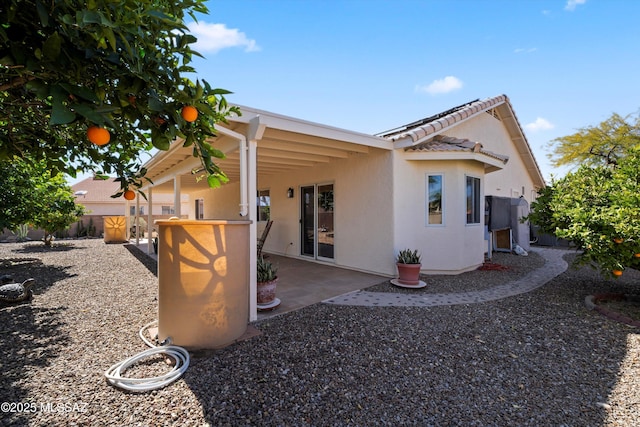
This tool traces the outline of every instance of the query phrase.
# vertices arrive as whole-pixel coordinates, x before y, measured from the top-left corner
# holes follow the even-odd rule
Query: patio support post
[[[147,254],[151,254],[153,250],[152,246],[153,246],[152,238],[153,238],[152,234],[153,228],[153,211],[152,213],[153,207],[153,187],[149,187],[147,191],[147,201],[148,205],[147,222]]]
[[[257,320],[257,226],[258,218],[257,205],[255,202],[257,194],[257,146],[258,140],[262,139],[266,126],[258,115],[250,120],[249,125],[247,139],[248,156],[247,175],[249,200],[255,201],[249,204],[250,234],[250,251],[249,255],[250,269],[250,308],[249,312],[251,321]]]
[[[139,197],[136,197],[135,208],[136,209],[134,218],[135,224],[136,236],[136,240],[135,243],[138,247],[140,238],[139,239],[140,231],[138,226],[139,224],[140,205],[140,201]]]
[[[257,162],[256,158],[257,154],[257,140],[261,139],[264,132],[264,125],[260,123],[260,118],[257,116],[250,121],[248,132],[246,136],[223,127],[218,127],[217,131],[238,141],[239,145],[240,189],[240,216],[247,217],[251,221],[249,229],[249,321],[257,321],[257,208],[255,204],[248,201],[255,200],[257,185]]]
[[[181,176],[177,174],[174,178],[174,216],[181,218]]]

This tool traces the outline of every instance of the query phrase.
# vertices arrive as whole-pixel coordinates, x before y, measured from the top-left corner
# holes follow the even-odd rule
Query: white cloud
[[[564,9],[570,11],[576,10],[575,9],[577,5],[581,5],[586,3],[586,0],[567,0],[567,1],[566,5]]]
[[[211,52],[216,53],[222,49],[234,47],[244,47],[246,52],[259,51],[260,49],[255,40],[247,38],[246,34],[236,29],[227,28],[225,24],[218,24],[202,22],[193,22],[188,25],[191,34],[198,38],[194,46],[195,50],[201,52]]]
[[[514,53],[518,54],[519,53],[530,53],[534,52],[538,50],[537,48],[530,48],[526,49],[522,48],[518,48],[514,50]]]
[[[555,126],[547,120],[543,118],[539,117],[533,122],[525,125],[525,129],[531,132],[534,132],[548,130],[553,129]]]
[[[420,92],[424,92],[428,93],[432,95],[446,93],[463,88],[463,82],[459,79],[453,76],[446,76],[445,78],[438,80],[434,81],[428,85],[416,86],[416,91]]]

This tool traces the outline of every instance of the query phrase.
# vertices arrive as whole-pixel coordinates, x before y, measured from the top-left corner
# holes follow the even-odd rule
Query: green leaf
[[[95,92],[88,88],[83,86],[79,86],[73,85],[66,83],[60,83],[61,88],[62,87],[70,93],[74,95],[82,98],[89,101],[96,102],[100,101]]]
[[[43,53],[44,59],[51,60],[56,60],[60,54],[62,40],[58,33],[56,32],[49,36],[43,45],[42,51]]]
[[[67,97],[67,93],[63,89],[56,85],[52,90],[53,94],[52,101],[52,109],[51,116],[49,122],[50,125],[58,125],[71,123],[76,117],[75,113],[70,110],[64,103],[64,101]]]
[[[207,178],[207,181],[210,188],[217,188],[221,186],[221,184],[220,180],[217,176],[213,175],[209,175]]]
[[[92,104],[80,103],[76,103],[78,104],[74,104],[74,110],[80,115],[84,117],[93,123],[102,125],[106,122],[105,117],[101,114],[95,111]]]
[[[42,2],[38,0],[36,3],[36,8],[42,27],[47,27],[49,24],[49,14],[46,7],[44,6]]]
[[[170,143],[169,139],[165,136],[161,134],[158,135],[152,138],[152,143],[154,147],[160,150],[167,151],[170,147]]]
[[[101,19],[100,15],[97,11],[89,10],[85,10],[80,12],[82,17],[82,23],[87,24],[97,24],[101,23]]]

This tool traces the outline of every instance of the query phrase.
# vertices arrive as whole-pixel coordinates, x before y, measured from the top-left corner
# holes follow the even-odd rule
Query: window
[[[427,180],[427,213],[427,225],[443,225],[443,175],[428,175]]]
[[[195,202],[195,219],[200,220],[204,219],[204,199],[196,199]]]
[[[257,201],[258,221],[269,221],[270,217],[270,190],[259,190],[257,196]]]
[[[467,224],[480,224],[480,180],[479,178],[467,176],[466,179],[466,206]]]
[[[171,215],[175,214],[175,210],[173,206],[162,206],[162,215]]]

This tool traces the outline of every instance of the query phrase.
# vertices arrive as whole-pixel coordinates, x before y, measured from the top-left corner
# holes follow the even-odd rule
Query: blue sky
[[[624,115],[637,113],[640,108],[640,0],[427,0],[421,1],[341,0],[212,0],[208,2],[210,13],[189,26],[198,39],[195,49],[206,57],[194,61],[198,77],[234,93],[226,98],[231,102],[355,131],[374,134],[432,115],[469,101],[505,94],[509,97],[545,177],[562,174],[566,171],[551,168],[547,158],[547,143],[555,138],[575,133],[579,128],[598,124],[615,112]]]

